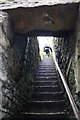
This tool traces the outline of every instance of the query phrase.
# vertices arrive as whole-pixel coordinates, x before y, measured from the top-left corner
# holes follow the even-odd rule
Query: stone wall
[[[0,26],[0,28],[2,32],[0,35],[1,37],[0,42],[1,52],[2,66],[1,70],[2,78],[0,78],[1,79],[2,93],[1,91],[2,98],[0,102],[3,108],[3,112],[4,110],[6,114],[3,115],[7,117],[9,115],[13,116],[15,115],[17,116],[19,112],[19,116],[20,114],[20,112],[24,110],[22,109],[25,109],[25,106],[26,102],[30,97],[33,91],[34,86],[34,82],[35,72],[38,66],[40,60],[39,51],[39,47],[37,39],[37,37],[29,37],[23,34],[17,34],[13,32],[12,27],[8,18],[8,15],[3,21]],[[5,78],[3,77],[4,75],[5,77]]]
[[[80,107],[80,2],[79,5],[79,11],[77,21],[76,27],[75,34],[76,37],[74,38],[76,39],[75,46],[75,72],[76,86],[76,99],[79,109]]]
[[[54,48],[56,53],[56,57],[59,65],[64,76],[71,92],[76,103],[80,111],[80,99],[79,95],[80,83],[79,85],[80,81],[80,77],[79,73],[80,75],[79,67],[80,69],[79,64],[79,47],[80,49],[79,44],[80,46],[79,41],[79,36],[80,32],[78,28],[80,27],[79,26],[79,22],[78,20],[77,25],[78,26],[77,28],[71,35],[65,38],[54,38]],[[76,26],[75,27],[76,29]]]
[[[2,87],[3,83],[7,80],[7,66],[6,68],[7,62],[7,52],[6,52],[9,47],[10,47],[10,42],[9,44],[8,38],[12,39],[11,38],[11,37],[6,30],[7,28],[11,28],[9,26],[8,19],[8,15],[6,13],[2,13],[0,12],[1,13],[0,20],[0,120],[2,117],[2,111],[1,113],[2,107],[2,102],[3,104],[2,97]]]
[[[79,12],[77,21],[76,32],[75,30],[76,37],[76,41],[75,50],[75,54],[76,68],[76,76],[78,87],[77,91],[79,92],[80,90],[80,3],[79,5]]]
[[[66,74],[68,65],[71,57],[73,56],[75,49],[75,44],[74,40],[76,39],[72,38],[70,40],[69,36],[68,38],[54,38],[54,43],[56,54],[57,59],[60,67],[62,69],[64,76]],[[64,69],[64,70],[63,71],[63,69]]]

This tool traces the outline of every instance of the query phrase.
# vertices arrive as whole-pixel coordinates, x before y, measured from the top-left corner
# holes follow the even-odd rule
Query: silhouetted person
[[[50,53],[49,49],[46,49],[46,56],[47,54],[49,58]]]

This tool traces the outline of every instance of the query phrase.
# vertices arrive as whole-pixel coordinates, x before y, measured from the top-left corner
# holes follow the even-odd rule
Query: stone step
[[[44,70],[38,70],[37,73],[54,73],[55,75],[56,71],[52,70],[42,69]]]
[[[50,70],[54,71],[56,69],[49,67],[51,68],[47,67],[49,68],[44,67],[46,68],[40,68],[37,70],[49,70],[52,71]]]
[[[58,112],[66,110],[65,109],[65,100],[60,100],[58,101],[27,101],[26,104],[25,108],[26,106],[26,111],[29,112],[43,112],[41,113],[48,112]]]
[[[55,73],[51,72],[53,73],[49,72],[45,73],[47,72],[43,73],[37,73],[37,76],[55,76],[56,75],[57,77],[57,73]]]
[[[59,82],[61,81],[55,80],[48,80],[50,81],[46,80],[48,81],[44,80],[42,81],[36,80],[38,81],[34,81],[34,85],[37,86],[45,86],[49,85],[47,86],[51,85],[49,86],[54,85],[60,85]]]
[[[40,67],[53,67],[54,65],[53,64],[49,64],[43,65],[45,64],[40,64],[39,68]]]
[[[43,63],[45,62],[41,63],[40,62],[40,67],[41,65],[46,66],[55,65],[55,63],[51,61],[52,62],[50,62],[46,64]]]
[[[35,81],[50,81],[54,82],[57,81],[55,82],[59,81],[59,82],[61,81],[57,79],[59,78],[54,77],[56,78],[51,78],[45,77],[47,78],[35,78]]]
[[[52,67],[53,68],[42,68],[42,67],[37,70],[56,70]]]
[[[38,92],[60,92],[61,91],[61,87],[55,86],[35,86],[34,91],[35,93],[35,91]]]
[[[52,71],[48,70],[49,71],[43,70],[38,70],[37,74],[38,73],[42,74],[40,73],[47,73],[45,74],[50,73],[52,73],[56,74],[56,71],[54,71],[50,70]]]
[[[34,120],[32,119],[37,120],[68,120],[67,117],[66,113],[63,111],[64,112],[59,112],[53,113],[55,112],[49,113],[39,113],[37,112],[33,113],[35,112],[30,113],[26,112],[22,113],[22,118],[25,119],[27,118],[27,120]]]
[[[57,79],[59,77],[55,75],[56,76],[37,76],[36,79],[46,79],[44,80],[48,79],[46,80],[53,79]]]
[[[41,101],[44,100],[42,101],[46,100],[44,101],[53,100],[62,100],[63,98],[63,91],[59,92],[36,92],[32,95],[32,99],[35,100]]]
[[[56,70],[56,68],[54,67],[39,67],[38,70],[45,70],[45,68],[49,70]]]
[[[54,69],[54,67],[52,66],[39,66],[39,69]]]
[[[54,78],[54,77],[58,78],[59,77],[55,74],[56,75],[38,75],[40,74],[36,75],[37,79],[38,77],[42,78],[45,77],[43,78],[49,77],[50,78]]]

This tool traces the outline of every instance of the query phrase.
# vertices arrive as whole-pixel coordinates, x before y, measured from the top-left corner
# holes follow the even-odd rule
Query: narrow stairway
[[[67,120],[66,115],[66,106],[65,99],[62,86],[60,80],[59,78],[58,80],[58,77],[56,69],[54,63],[52,59],[52,57],[48,57],[46,56],[42,62],[41,60],[41,63],[38,69],[36,77],[34,84],[34,91],[32,97],[28,102],[27,100],[26,109],[26,110],[23,115],[27,120],[31,120],[35,118],[36,119],[45,120],[43,119],[47,120],[49,119],[52,120],[50,119],[57,120],[62,120],[63,117],[66,120]]]

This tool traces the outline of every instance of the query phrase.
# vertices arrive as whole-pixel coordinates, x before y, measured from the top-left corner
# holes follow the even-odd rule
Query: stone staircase
[[[60,80],[58,78],[57,72],[55,66],[51,57],[45,57],[43,61],[41,63],[38,69],[36,77],[34,84],[34,91],[31,99],[28,100],[26,104],[26,109],[22,114],[23,118],[26,118],[28,120],[36,119],[45,120],[63,120],[63,119],[67,120],[66,103],[64,95],[62,86]]]

